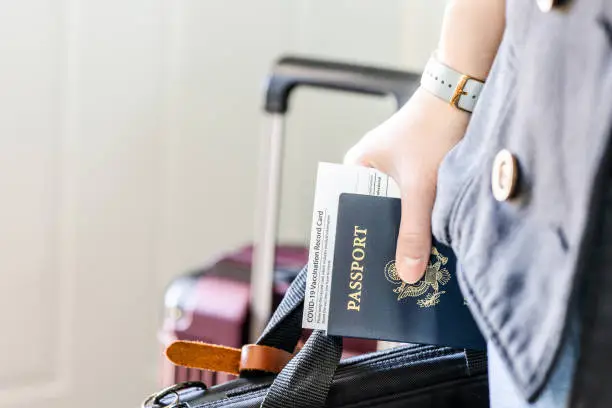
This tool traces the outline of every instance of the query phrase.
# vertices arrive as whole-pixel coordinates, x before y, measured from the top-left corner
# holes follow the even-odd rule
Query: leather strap
[[[276,374],[280,372],[294,355],[284,350],[273,347],[252,344],[243,346],[241,349],[194,341],[175,341],[166,348],[166,356],[173,364],[190,368],[219,372],[237,375],[247,371],[258,371]]]
[[[241,351],[240,349],[216,345],[193,341],[175,341],[168,346],[165,354],[169,361],[176,365],[192,368],[238,375],[240,371],[240,365]]]
[[[421,82],[421,87],[431,93],[459,109],[470,112],[474,110],[485,82],[456,71],[449,67],[441,63],[433,56],[428,62],[422,75]]]
[[[240,371],[260,371],[278,374],[287,364],[294,355],[278,348],[260,345],[250,344],[242,347],[242,350],[240,362]]]

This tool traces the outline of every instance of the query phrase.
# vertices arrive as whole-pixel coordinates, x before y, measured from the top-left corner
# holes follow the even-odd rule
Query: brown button
[[[562,6],[563,0],[536,0],[538,5],[538,6],[542,12],[549,12],[554,8]]]
[[[518,165],[515,157],[507,150],[503,149],[496,156],[493,163],[492,172],[492,189],[495,199],[499,201],[505,201],[512,197],[516,189],[518,172]]]

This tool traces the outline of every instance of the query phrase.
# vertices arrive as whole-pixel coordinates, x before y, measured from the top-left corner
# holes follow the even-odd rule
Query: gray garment
[[[534,399],[544,386],[557,355],[566,326],[568,306],[572,298],[575,279],[582,271],[578,265],[587,243],[583,242],[592,192],[598,188],[593,182],[608,141],[612,115],[612,8],[607,0],[571,0],[566,11],[540,12],[535,0],[507,0],[506,31],[495,62],[471,121],[465,137],[445,158],[439,170],[437,196],[432,219],[433,232],[437,239],[452,246],[462,266],[459,275],[460,284],[479,326],[498,354],[515,386],[525,399]],[[493,159],[500,149],[509,149],[517,159],[519,168],[518,191],[514,200],[497,202],[491,193],[491,172]]]
[[[489,387],[491,408],[562,408],[568,406],[571,393],[572,378],[575,370],[579,352],[579,321],[577,313],[573,313],[569,325],[569,330],[563,340],[560,353],[553,368],[549,379],[539,396],[534,402],[530,403],[524,400],[520,395],[505,366],[501,357],[494,344],[490,344],[488,348]]]

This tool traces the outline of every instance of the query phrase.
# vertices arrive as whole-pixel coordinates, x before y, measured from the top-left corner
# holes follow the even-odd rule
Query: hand
[[[464,135],[469,119],[469,114],[453,107],[424,90],[419,88],[408,102],[390,118],[368,133],[354,146],[347,152],[344,162],[348,164],[356,164],[375,168],[391,176],[398,184],[401,190],[402,212],[396,254],[396,266],[401,277],[405,282],[414,283],[422,277],[430,257],[431,245],[431,215],[435,197],[438,167],[443,157]]]

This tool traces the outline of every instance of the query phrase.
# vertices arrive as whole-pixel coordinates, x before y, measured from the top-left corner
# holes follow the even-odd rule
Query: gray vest
[[[437,196],[433,216],[433,232],[437,239],[452,246],[461,262],[460,284],[478,324],[490,342],[496,345],[517,385],[528,399],[534,397],[542,387],[554,361],[566,326],[568,309],[573,299],[576,278],[589,271],[580,267],[590,242],[584,239],[591,206],[598,188],[595,178],[607,148],[612,120],[612,6],[605,0],[571,0],[564,8],[542,13],[535,0],[507,0],[507,27],[498,55],[464,139],[445,157],[439,172]],[[510,151],[516,160],[517,183],[513,198],[497,202],[492,193],[493,159],[502,148]]]

